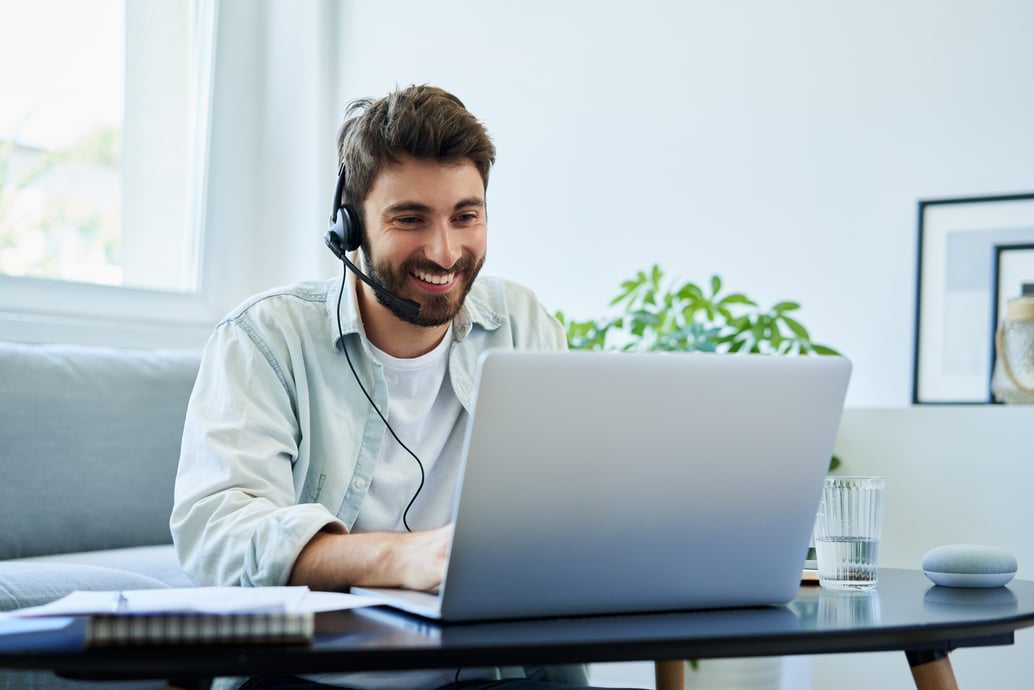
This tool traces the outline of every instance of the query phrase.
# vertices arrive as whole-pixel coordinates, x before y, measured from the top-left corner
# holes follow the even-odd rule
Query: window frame
[[[197,346],[204,342],[214,323],[226,309],[227,280],[213,274],[214,268],[204,257],[219,250],[220,240],[206,232],[207,199],[215,62],[219,0],[194,0],[192,5],[173,0],[171,7],[191,7],[195,17],[195,29],[188,55],[188,68],[195,81],[188,89],[190,121],[187,125],[187,139],[193,143],[186,163],[189,191],[183,215],[194,238],[180,235],[178,239],[195,247],[184,250],[192,256],[193,265],[185,269],[196,274],[194,290],[178,291],[107,285],[27,276],[0,275],[0,339],[35,342],[61,341],[139,346]],[[140,221],[124,224],[123,233],[154,247],[161,244],[162,232]],[[134,13],[131,1],[126,8],[126,35],[138,30],[143,13]],[[150,116],[142,110],[134,115],[142,121]],[[138,73],[136,78],[145,79],[150,76]],[[136,42],[147,50],[147,42]]]

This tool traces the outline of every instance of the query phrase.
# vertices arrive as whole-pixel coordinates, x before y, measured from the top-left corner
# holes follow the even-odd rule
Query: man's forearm
[[[354,585],[429,589],[440,585],[453,529],[451,525],[441,528],[410,533],[378,532],[350,534],[331,526],[315,535],[302,550],[294,564],[289,582],[293,585],[306,585],[315,590],[340,591]]]

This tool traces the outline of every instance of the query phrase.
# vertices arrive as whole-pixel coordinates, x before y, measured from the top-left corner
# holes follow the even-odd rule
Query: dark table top
[[[81,642],[4,652],[0,643],[0,667],[49,669],[68,676],[106,678],[211,676],[293,672],[300,673],[442,667],[621,661],[901,650],[916,652],[1012,643],[1014,630],[1034,625],[1034,582],[1016,580],[995,589],[963,589],[936,587],[919,571],[882,569],[878,589],[868,593],[835,592],[803,584],[795,600],[785,606],[447,625],[433,623],[380,608],[318,614],[316,639],[312,645],[222,645],[81,650]]]

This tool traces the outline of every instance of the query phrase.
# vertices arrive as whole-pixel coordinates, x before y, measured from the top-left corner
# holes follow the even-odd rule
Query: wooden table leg
[[[169,679],[166,684],[165,690],[210,690],[212,683],[212,678],[197,678],[195,679]]]
[[[656,690],[683,690],[684,686],[685,660],[657,660],[655,663],[655,686]]]
[[[948,655],[947,651],[929,651],[917,652],[905,651],[917,690],[959,690]]]

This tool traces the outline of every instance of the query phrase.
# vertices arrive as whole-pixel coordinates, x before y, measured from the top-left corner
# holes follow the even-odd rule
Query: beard
[[[421,259],[408,259],[395,269],[386,261],[379,261],[371,255],[368,246],[364,251],[367,274],[391,293],[406,298],[404,292],[410,277],[416,271],[439,273],[444,272],[455,272],[458,284],[446,294],[421,294],[419,315],[414,316],[399,309],[397,305],[375,292],[376,300],[398,318],[408,323],[424,327],[437,327],[451,322],[459,311],[484,263],[484,254],[477,260],[472,254],[466,253],[451,267],[444,268],[433,262]]]

